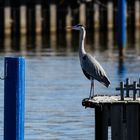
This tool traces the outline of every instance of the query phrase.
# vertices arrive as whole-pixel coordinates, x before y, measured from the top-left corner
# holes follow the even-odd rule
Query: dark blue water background
[[[40,35],[33,39],[31,38],[27,38],[24,36],[19,40],[14,41],[7,37],[1,45],[0,58],[0,75],[3,76],[4,62],[4,57],[7,56],[20,55],[25,56],[26,60],[26,82],[25,125],[25,140],[94,140],[94,131],[95,126],[94,117],[94,109],[85,109],[81,103],[83,99],[89,97],[90,82],[84,76],[81,70],[78,55],[78,38],[72,39],[71,35],[67,35],[66,38],[60,37],[59,41],[55,34],[51,36],[42,38]],[[90,38],[86,40],[86,50],[96,57],[97,60],[99,61],[106,71],[109,78],[111,82],[111,86],[107,89],[99,83],[95,81],[95,94],[106,94],[110,95],[119,94],[114,90],[119,84],[120,81],[125,80],[125,78],[130,77],[132,81],[140,79],[140,44],[139,31],[135,37],[135,42],[128,40],[126,47],[126,55],[123,63],[119,63],[118,59],[118,55],[117,46],[113,38],[112,33],[109,32],[106,39],[103,35],[100,39],[99,33],[95,33],[94,35],[88,35]],[[3,139],[3,101],[4,95],[3,91],[4,83],[1,79],[0,82],[0,139]]]

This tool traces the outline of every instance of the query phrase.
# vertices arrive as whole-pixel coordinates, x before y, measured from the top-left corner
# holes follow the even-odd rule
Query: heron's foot
[[[91,100],[95,97],[93,95],[91,96],[89,96],[89,100]]]
[[[91,99],[94,99],[95,96],[91,96]]]

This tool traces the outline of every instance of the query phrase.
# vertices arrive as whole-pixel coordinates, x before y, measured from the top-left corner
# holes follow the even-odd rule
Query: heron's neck
[[[80,32],[80,36],[79,49],[79,54],[80,56],[84,56],[86,54],[84,46],[84,44],[86,33],[85,29],[83,28]]]

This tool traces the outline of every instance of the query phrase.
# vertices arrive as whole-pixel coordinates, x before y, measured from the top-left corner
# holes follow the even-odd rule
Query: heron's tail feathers
[[[105,78],[104,76],[103,81],[102,83],[108,88],[110,84],[110,82],[108,78],[106,76]]]

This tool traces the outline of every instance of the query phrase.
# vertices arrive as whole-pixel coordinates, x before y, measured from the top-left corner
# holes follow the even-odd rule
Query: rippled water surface
[[[94,119],[94,109],[85,109],[81,103],[83,99],[88,97],[89,93],[90,83],[84,76],[81,70],[77,50],[77,42],[67,40],[66,43],[62,44],[57,42],[55,37],[51,37],[52,41],[45,44],[42,43],[42,39],[39,37],[35,43],[33,44],[28,43],[24,44],[27,40],[23,38],[20,43],[20,48],[17,50],[10,46],[6,47],[1,51],[0,62],[0,71],[1,77],[3,74],[4,56],[15,55],[21,55],[25,56],[26,60],[26,95],[25,126],[25,140],[90,140],[94,140],[94,130],[95,126]],[[117,50],[112,39],[108,38],[108,41],[104,47],[104,43],[100,44],[99,40],[95,38],[95,42],[90,42],[87,40],[86,50],[90,52],[91,54],[96,56],[97,60],[99,61],[106,71],[109,78],[111,82],[111,86],[107,89],[96,81],[95,86],[95,94],[119,94],[114,90],[119,84],[120,81],[125,79],[125,78],[129,77],[133,80],[138,80],[140,77],[140,42],[138,36],[134,45],[129,42],[128,43],[126,51],[126,55],[124,63],[118,63]],[[1,79],[0,82],[0,139],[3,139],[3,100],[4,96],[3,89],[3,82]]]

